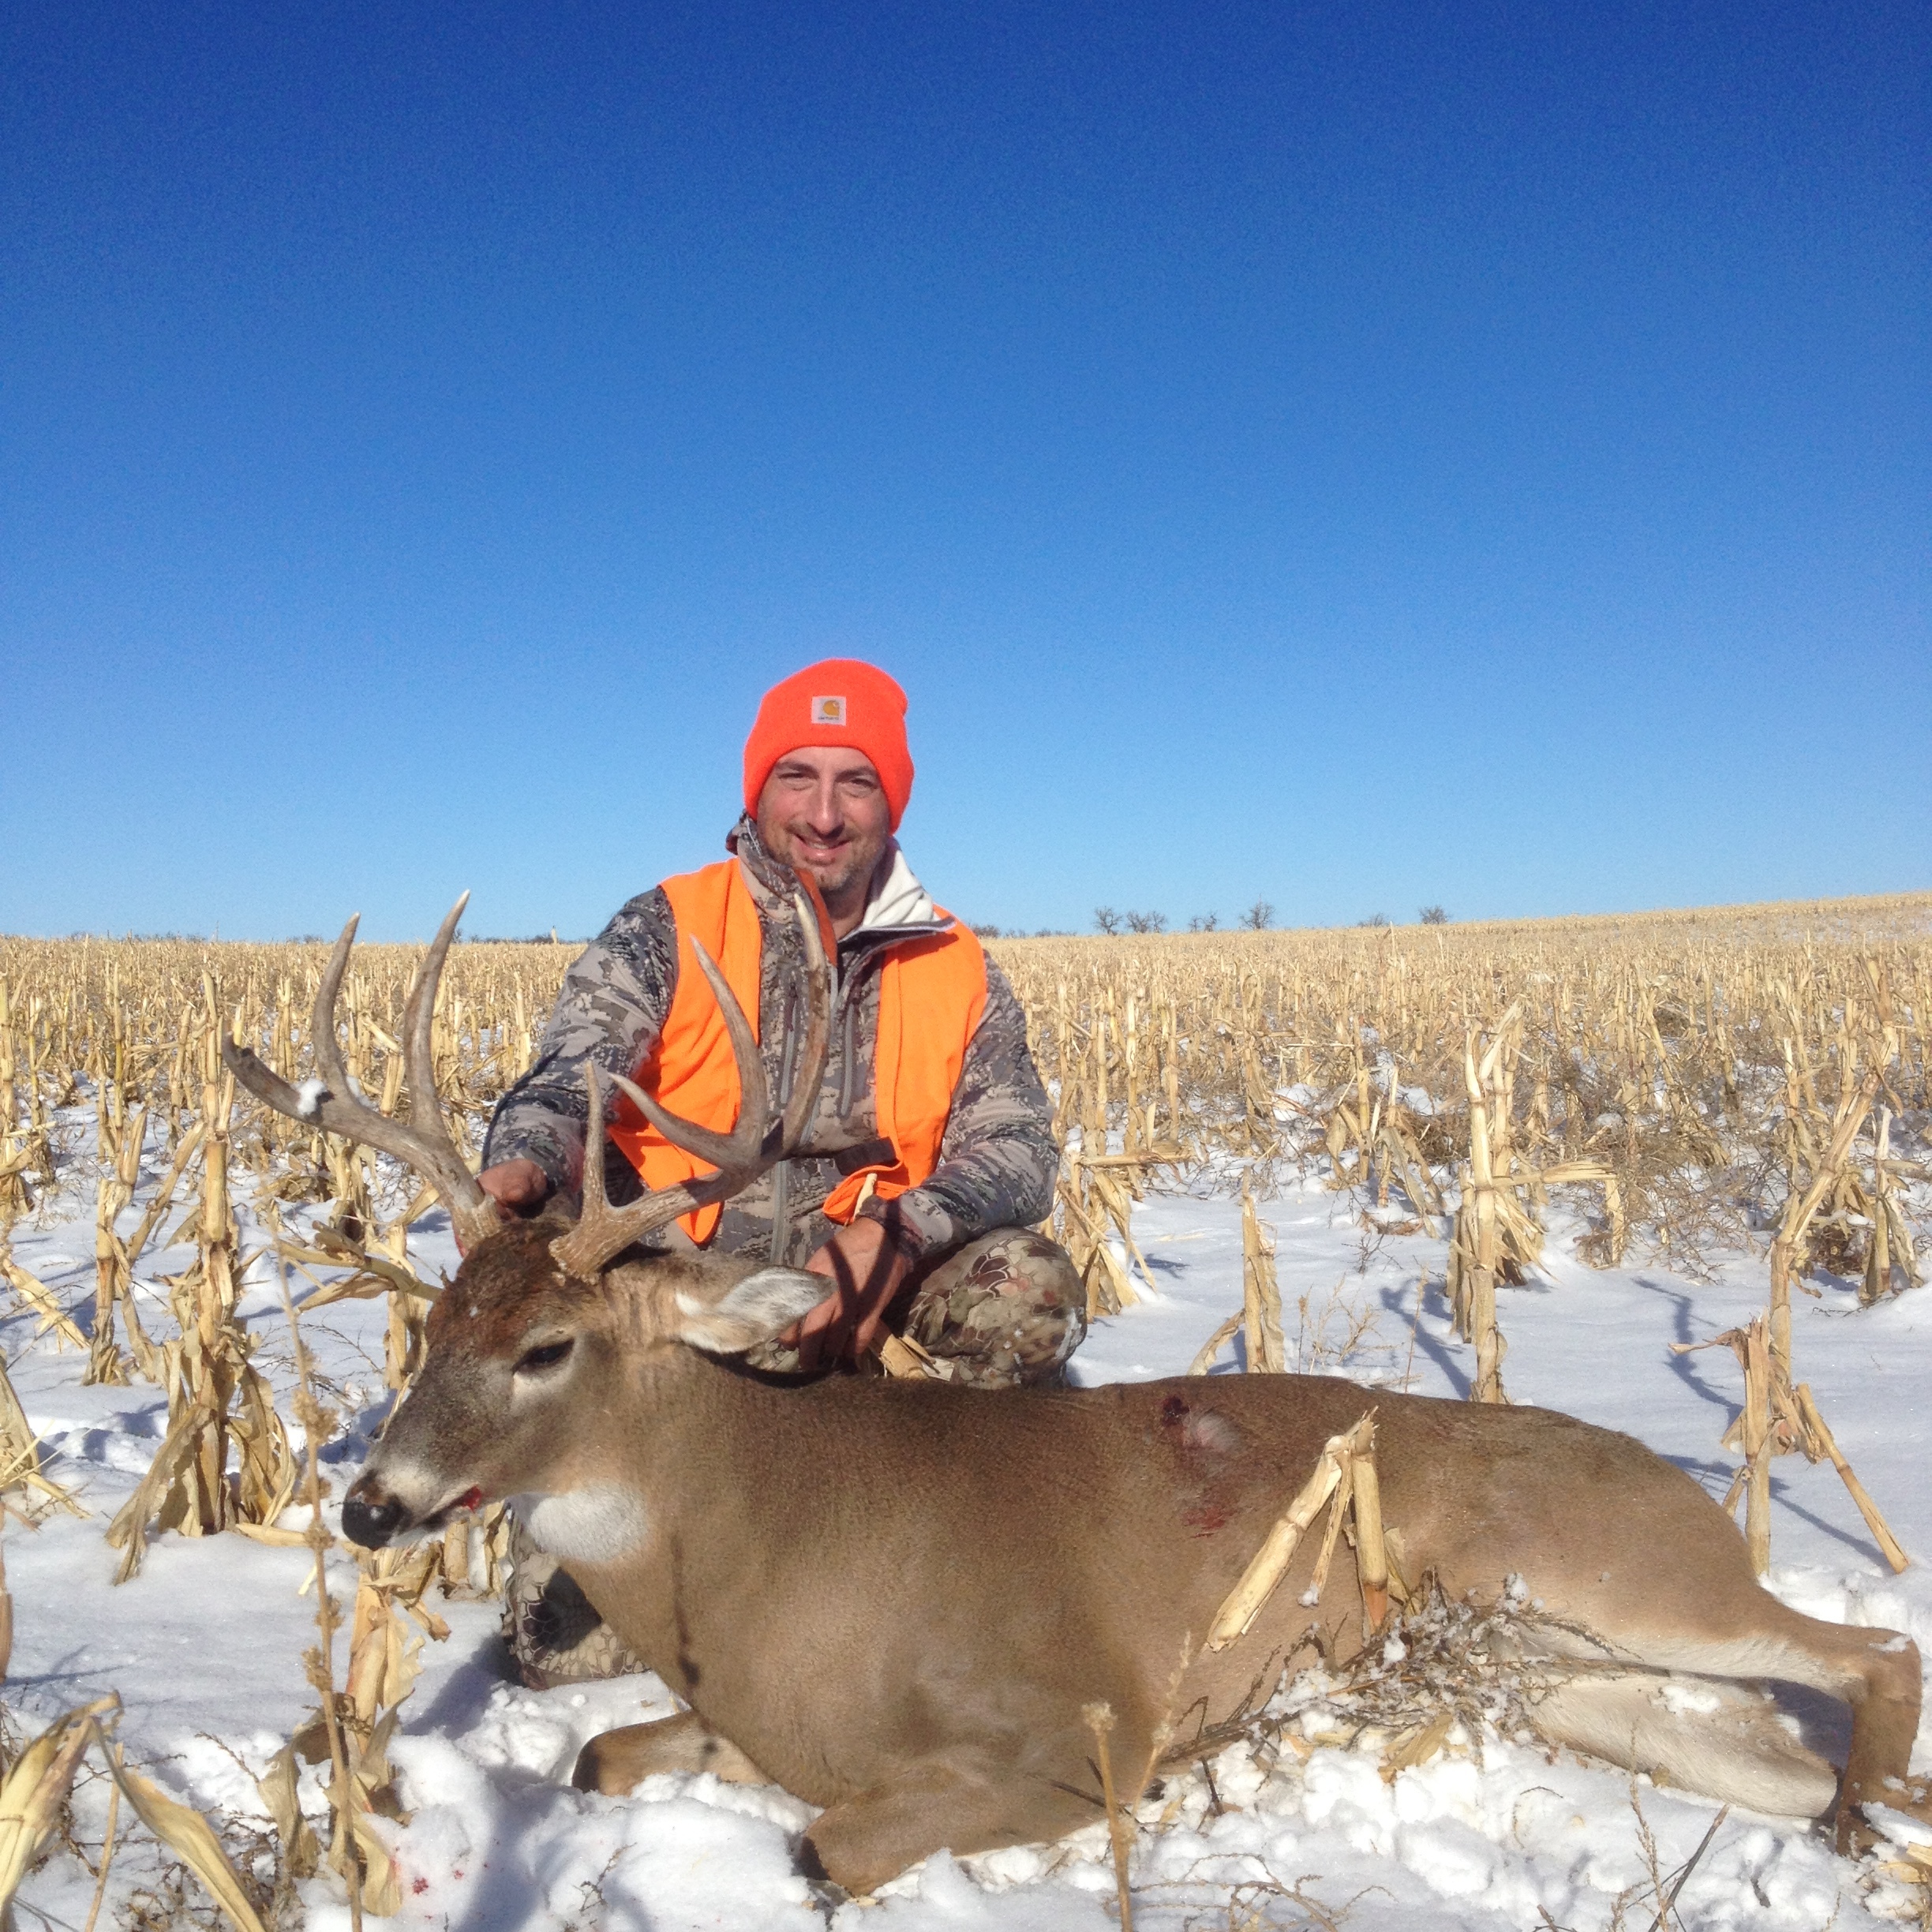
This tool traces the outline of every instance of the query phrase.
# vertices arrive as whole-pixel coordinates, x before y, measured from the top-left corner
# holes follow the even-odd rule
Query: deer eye
[[[574,1339],[566,1339],[557,1342],[538,1346],[528,1350],[515,1365],[516,1373],[541,1370],[559,1364],[568,1356],[575,1346]]]

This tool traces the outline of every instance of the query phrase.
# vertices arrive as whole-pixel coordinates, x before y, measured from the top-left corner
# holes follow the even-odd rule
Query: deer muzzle
[[[343,1503],[342,1518],[343,1533],[353,1543],[371,1550],[383,1548],[410,1526],[408,1511],[400,1501],[382,1494],[378,1487],[363,1478],[353,1485]]]

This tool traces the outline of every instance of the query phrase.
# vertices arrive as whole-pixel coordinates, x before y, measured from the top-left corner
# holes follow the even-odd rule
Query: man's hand
[[[798,1350],[801,1367],[808,1371],[856,1357],[871,1349],[879,1336],[887,1309],[912,1267],[878,1221],[862,1216],[833,1235],[805,1264],[807,1271],[825,1275],[836,1284],[834,1290],[778,1339]]]
[[[500,1221],[535,1211],[551,1191],[549,1178],[537,1164],[523,1158],[496,1164],[477,1175],[478,1185],[496,1207]],[[468,1252],[459,1234],[458,1245],[459,1257]]]
[[[540,1206],[552,1190],[549,1177],[537,1163],[523,1157],[502,1162],[484,1170],[476,1177],[481,1190],[501,1208],[513,1213],[529,1212]]]

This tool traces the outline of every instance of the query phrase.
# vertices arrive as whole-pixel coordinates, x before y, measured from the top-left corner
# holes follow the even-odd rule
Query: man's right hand
[[[502,1209],[511,1214],[528,1214],[539,1208],[552,1190],[549,1177],[537,1163],[519,1157],[484,1169],[476,1178],[482,1191]]]

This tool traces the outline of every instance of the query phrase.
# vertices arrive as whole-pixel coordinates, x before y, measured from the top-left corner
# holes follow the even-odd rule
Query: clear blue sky
[[[1334,923],[1437,901],[1471,918],[1932,886],[1927,197],[1932,21],[1922,1],[1568,5],[713,4],[15,7],[0,36],[0,930],[328,931],[357,907],[374,937],[419,935],[466,885],[476,933],[590,932],[631,892],[716,856],[736,809],[739,745],[762,687],[818,655],[870,656],[908,687],[919,779],[904,841],[942,900],[1001,925],[1085,927],[1095,903],[1229,915],[1260,893],[1290,923]]]

